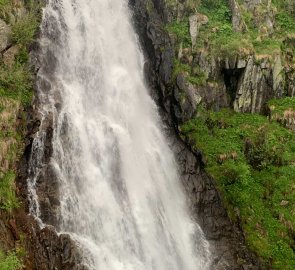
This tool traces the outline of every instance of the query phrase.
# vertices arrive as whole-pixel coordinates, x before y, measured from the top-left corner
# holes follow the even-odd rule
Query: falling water
[[[43,14],[42,35],[40,42],[42,51],[48,60],[41,63],[38,76],[39,86],[40,114],[45,118],[51,115],[53,119],[53,153],[50,161],[59,182],[60,218],[59,231],[69,233],[82,248],[86,265],[91,269],[109,270],[194,270],[207,269],[208,259],[207,244],[199,227],[191,221],[173,155],[165,138],[156,106],[148,94],[143,77],[143,58],[131,23],[127,0],[49,0]],[[31,199],[31,212],[41,221],[39,204],[35,186],[44,149],[45,133],[40,131],[33,144],[33,158],[31,164],[33,176],[28,182]],[[45,81],[52,86],[47,88]]]

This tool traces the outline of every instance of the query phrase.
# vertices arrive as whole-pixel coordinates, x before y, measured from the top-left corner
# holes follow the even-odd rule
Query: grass
[[[176,79],[177,75],[181,74],[181,73],[185,75],[187,79],[187,81],[196,86],[204,86],[206,83],[207,77],[205,73],[197,67],[194,68],[186,64],[181,63],[178,59],[174,59],[174,67],[173,71],[172,78],[174,81]]]
[[[8,97],[16,100],[20,100],[25,106],[30,104],[32,99],[32,76],[26,64],[14,64],[12,67],[0,65],[0,97]]]
[[[21,269],[23,265],[22,264],[20,259],[19,258],[17,253],[15,252],[9,252],[6,256],[0,249],[0,270],[17,270]]]
[[[4,177],[0,178],[0,208],[7,211],[11,211],[15,208],[19,207],[19,202],[16,197],[13,185],[14,185],[15,176],[14,172],[10,171],[9,171],[5,173]]]
[[[245,52],[254,51],[258,54],[271,54],[280,50],[283,45],[283,39],[289,34],[295,32],[295,19],[294,12],[288,10],[292,3],[287,4],[283,1],[278,0],[274,2],[274,6],[277,8],[276,21],[276,26],[274,34],[269,38],[261,38],[257,28],[254,24],[253,14],[246,10],[241,9],[244,20],[248,27],[248,32],[244,33],[237,33],[233,31],[231,19],[232,15],[228,5],[228,1],[224,0],[212,1],[214,0],[203,0],[198,8],[198,12],[206,15],[209,19],[208,24],[200,28],[197,46],[197,48],[204,48],[204,42],[210,44],[210,49],[212,54],[220,56],[231,56]],[[183,47],[191,47],[188,18],[184,18],[181,22],[174,22],[167,26],[167,31],[176,35],[178,44],[183,43]],[[260,7],[261,13],[265,12],[265,8]]]
[[[294,241],[295,229],[295,165],[295,134],[288,130],[260,115],[242,114],[236,113],[230,110],[224,110],[216,112],[201,110],[198,116],[185,124],[181,128],[182,136],[194,144],[196,148],[202,150],[206,160],[206,171],[217,180],[217,184],[229,213],[233,220],[239,219],[244,231],[248,245],[273,269],[287,270],[295,267]]]
[[[19,113],[19,109],[30,105],[33,94],[33,75],[29,63],[29,47],[34,39],[40,21],[39,6],[31,0],[25,0],[26,15],[20,16],[11,16],[11,14],[18,14],[17,10],[19,7],[20,3],[14,1],[4,0],[0,0],[0,18],[10,25],[11,29],[10,38],[12,43],[11,46],[14,50],[9,61],[1,61],[0,64],[0,155],[0,209],[10,212],[21,205],[15,194],[15,179],[16,175],[15,171],[16,163],[23,149],[23,138],[21,128]],[[6,254],[0,249],[0,270],[16,270],[24,268],[21,261],[21,250],[11,251]]]
[[[12,47],[16,47],[16,53],[10,63],[5,64],[3,60],[0,64],[0,142],[2,149],[0,149],[1,158],[5,160],[5,165],[0,168],[0,208],[5,210],[10,211],[19,206],[19,202],[16,198],[14,187],[15,172],[14,174],[15,164],[19,157],[19,153],[22,148],[21,142],[22,138],[21,134],[17,130],[17,116],[20,104],[24,107],[28,106],[31,102],[33,94],[33,77],[29,63],[29,46],[33,40],[38,27],[40,17],[38,11],[38,6],[31,1],[26,1],[26,6],[27,14],[12,21],[9,18],[9,13],[16,9],[18,4],[12,1],[0,0],[0,17],[6,21],[11,27],[11,35]]]
[[[36,12],[31,12],[27,14],[22,18],[12,25],[12,34],[11,36],[14,43],[19,45],[23,47],[27,46],[33,41],[35,33],[39,25],[38,18],[35,13]]]
[[[11,25],[11,36],[12,46],[18,47],[17,48],[18,53],[14,57],[13,65],[9,65],[2,62],[0,65],[0,97],[8,97],[20,101],[25,106],[30,105],[32,98],[32,88],[33,76],[28,62],[29,58],[28,47],[32,43],[40,21],[39,6],[35,4],[30,0],[26,2],[27,13],[23,17],[18,17],[16,21],[10,22],[7,18],[7,13],[11,13],[15,7],[13,2],[4,0],[0,0],[0,16],[4,19],[6,18],[7,23]]]
[[[170,33],[175,35],[177,42],[178,45],[182,44],[184,48],[190,47],[191,45],[191,41],[189,29],[189,22],[188,18],[185,18],[184,20],[177,22],[179,21],[175,21],[170,24],[169,23],[166,27],[166,30]]]
[[[287,98],[279,99],[275,99],[271,100],[268,102],[268,106],[271,108],[272,114],[278,113],[278,114],[282,116],[286,110],[291,110],[295,111],[295,97],[285,97]]]

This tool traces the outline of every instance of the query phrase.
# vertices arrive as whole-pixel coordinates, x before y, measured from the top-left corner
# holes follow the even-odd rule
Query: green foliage
[[[0,250],[0,270],[17,270],[21,269],[23,265],[22,264],[16,253],[17,252],[11,252],[6,255]]]
[[[258,54],[267,54],[272,55],[280,51],[283,45],[283,41],[287,33],[294,33],[295,29],[295,4],[291,1],[284,1],[278,0],[274,2],[278,9],[276,17],[275,31],[271,37],[266,37],[261,34],[255,25],[254,21],[253,14],[246,9],[241,9],[244,20],[248,28],[248,32],[242,33],[237,33],[233,31],[232,23],[231,19],[232,15],[227,0],[203,0],[198,8],[198,12],[205,14],[209,19],[209,23],[206,25],[201,27],[197,41],[197,48],[202,48],[209,45],[211,52],[215,55],[226,57],[234,56],[238,54],[242,55],[254,51]],[[190,40],[188,18],[186,18],[181,22],[177,22],[173,23],[168,27],[168,31],[176,34],[178,45],[182,42],[184,47],[190,47],[191,45]],[[264,13],[264,9],[260,7],[260,12]]]
[[[9,2],[9,0],[0,0],[0,7],[6,6]]]
[[[233,220],[237,219],[237,212],[245,234],[247,243],[262,259],[274,269],[294,269],[295,256],[294,251],[295,218],[294,214],[295,194],[294,178],[295,172],[295,134],[262,116],[254,114],[244,114],[236,113],[230,110],[223,110],[219,112],[203,111],[199,112],[198,116],[181,127],[182,134],[188,139],[195,142],[195,148],[202,150],[207,161],[205,165],[207,172],[215,178],[219,189],[224,199],[225,204]]]
[[[11,67],[3,65],[0,65],[0,96],[9,97],[14,99],[19,100],[25,105],[30,104],[32,97],[32,81],[31,74],[27,68],[26,63],[20,64],[16,63],[15,65]]]
[[[16,22],[11,23],[7,17],[7,14],[13,13],[14,6],[14,2],[6,0],[0,0],[0,12],[2,16],[11,26],[11,39],[13,43],[12,45],[18,47],[19,52],[15,57],[13,65],[6,65],[3,63],[0,64],[0,96],[12,98],[21,101],[24,106],[30,104],[32,97],[32,75],[28,64],[29,58],[28,47],[33,40],[38,27],[40,18],[39,9],[39,5],[30,0],[25,1],[27,12],[24,16],[18,18]]]
[[[218,9],[223,7],[224,5],[224,0],[201,0],[201,2],[202,6],[208,9]]]
[[[14,188],[13,186],[15,178],[15,174],[11,171],[9,171],[3,176],[5,177],[0,178],[0,208],[9,211],[13,210],[15,208],[19,207],[19,203],[16,197]]]
[[[294,17],[295,11],[295,4],[294,0],[272,0],[273,4],[280,10],[278,11],[284,11],[290,15]]]
[[[281,11],[276,15],[276,21],[280,31],[281,31],[281,34],[287,34],[285,33],[295,32],[295,20],[293,15],[293,17],[289,14],[285,12]]]
[[[295,111],[295,97],[285,97],[287,98],[269,100],[268,105],[271,109],[271,113],[273,114],[277,113],[282,116],[286,110],[291,110]]]
[[[207,1],[203,1],[200,7],[199,6],[199,11],[204,14],[209,18],[209,23],[206,25],[200,28],[199,39],[197,44],[199,48],[204,48],[204,41],[209,43],[211,51],[214,55],[229,57],[239,54],[242,54],[245,49],[252,51],[253,46],[249,40],[248,35],[249,34],[233,32],[231,17],[231,13],[230,9],[226,0],[220,0],[213,5]]]
[[[190,47],[191,45],[191,40],[189,30],[189,21],[187,17],[185,20],[178,22],[176,21],[166,26],[166,30],[170,33],[175,35],[177,39],[177,43],[179,44],[183,43],[183,47]]]
[[[174,67],[172,77],[172,79],[176,79],[177,75],[182,73],[183,74],[184,74],[187,79],[187,81],[196,86],[202,86],[206,84],[207,77],[205,73],[197,67],[194,68],[186,64],[181,63],[178,59],[174,59]]]
[[[279,40],[274,39],[270,38],[266,38],[259,41],[257,40],[253,40],[253,44],[255,49],[255,52],[258,54],[271,54],[274,52],[280,52],[282,44],[283,43]]]
[[[27,46],[33,41],[35,33],[37,29],[39,24],[35,13],[28,13],[21,19],[14,24],[12,26],[12,40],[17,44],[23,46]]]

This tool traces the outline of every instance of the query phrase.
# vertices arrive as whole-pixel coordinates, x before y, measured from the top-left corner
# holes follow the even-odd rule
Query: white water
[[[84,252],[84,261],[91,269],[108,270],[192,270],[207,269],[209,261],[207,244],[199,227],[191,220],[177,170],[177,165],[166,141],[156,107],[149,95],[143,79],[143,60],[131,22],[126,0],[49,0],[43,16],[41,47],[45,55],[49,50],[57,60],[54,71],[48,75],[46,64],[42,62],[38,77],[51,81],[52,87],[50,91],[44,91],[39,85],[39,96],[41,103],[41,115],[53,114],[54,123],[53,152],[51,162],[59,178],[61,210],[60,232],[70,233],[78,242]],[[40,219],[40,211],[35,187],[38,170],[35,170],[35,178],[29,180],[29,190],[31,194],[31,212]],[[42,143],[46,134],[42,133],[34,141],[35,160],[43,153]],[[57,110],[56,103],[61,103]]]

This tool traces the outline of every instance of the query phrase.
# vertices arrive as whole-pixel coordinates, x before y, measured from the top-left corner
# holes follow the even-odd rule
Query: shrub
[[[21,269],[22,265],[22,264],[20,260],[15,252],[11,252],[6,255],[0,250],[0,269],[3,270],[17,270]]]

